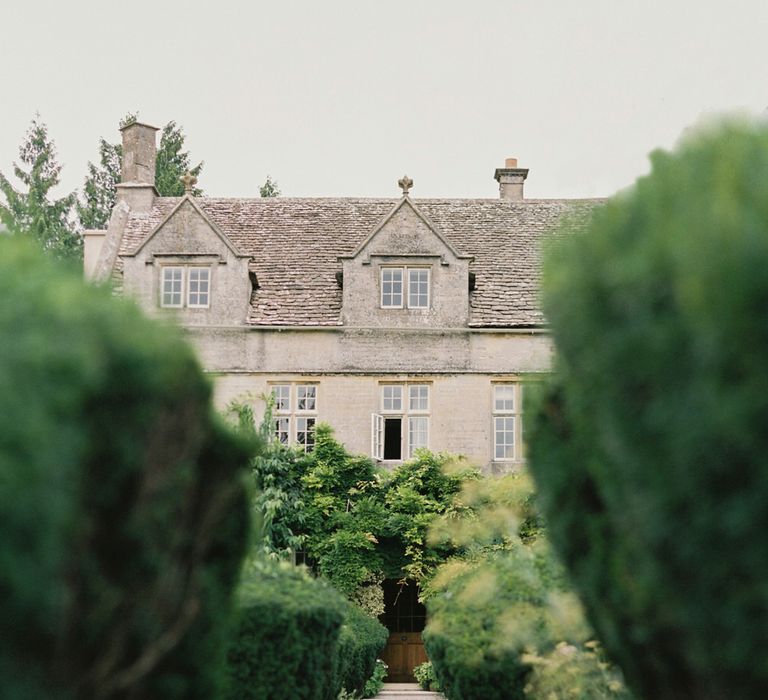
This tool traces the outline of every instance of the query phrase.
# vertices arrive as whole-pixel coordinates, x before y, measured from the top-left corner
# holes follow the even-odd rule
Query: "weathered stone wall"
[[[422,331],[399,329],[323,329],[305,330],[188,328],[188,336],[197,349],[203,365],[215,375],[216,403],[221,409],[231,400],[251,397],[259,417],[263,414],[263,403],[256,398],[269,392],[272,383],[312,382],[318,385],[318,419],[330,423],[350,450],[368,455],[371,449],[371,414],[381,411],[381,383],[430,383],[430,449],[464,454],[488,471],[503,471],[518,466],[520,461],[493,463],[492,382],[528,381],[549,370],[552,346],[547,334],[503,331]]]
[[[125,292],[136,298],[150,314],[172,317],[181,324],[191,326],[241,325],[246,321],[251,289],[246,258],[237,257],[194,207],[187,201],[157,232],[134,257],[123,256],[124,271],[123,280]],[[169,309],[159,307],[161,271],[163,265],[204,265],[210,267],[210,306],[206,308]]]
[[[522,460],[494,462],[493,457],[493,382],[522,382],[535,380],[536,374],[432,374],[426,373],[381,375],[314,373],[248,373],[223,373],[215,377],[215,402],[222,409],[232,400],[248,401],[253,404],[258,420],[263,416],[264,402],[260,397],[270,393],[272,383],[317,383],[317,420],[329,423],[335,430],[336,435],[352,453],[371,455],[371,414],[381,413],[381,383],[427,383],[429,387],[429,447],[434,450],[463,454],[487,472],[496,473],[516,469],[522,464]],[[518,424],[516,437],[519,445],[522,440],[522,426]],[[404,435],[403,451],[407,445]]]
[[[406,201],[354,258],[343,261],[344,282],[342,319],[346,326],[402,328],[437,328],[466,326],[469,312],[468,260],[457,257],[451,250],[430,228]],[[430,269],[430,305],[427,309],[381,308],[381,266],[420,267]]]

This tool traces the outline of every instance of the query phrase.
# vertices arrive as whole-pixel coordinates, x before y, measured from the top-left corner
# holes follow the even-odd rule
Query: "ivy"
[[[314,450],[308,455],[282,445],[272,437],[272,403],[268,399],[265,417],[256,431],[267,447],[252,462],[252,472],[257,493],[252,504],[260,523],[256,549],[277,558],[288,558],[300,550],[316,571],[350,598],[376,601],[384,577],[425,582],[452,549],[443,543],[430,544],[426,534],[437,516],[454,517],[463,510],[462,504],[453,502],[465,482],[479,479],[480,473],[464,460],[453,456],[419,450],[414,458],[391,471],[383,470],[366,457],[351,454],[334,437],[330,425],[316,425]],[[230,410],[242,424],[253,423],[253,410],[246,404],[233,404]]]

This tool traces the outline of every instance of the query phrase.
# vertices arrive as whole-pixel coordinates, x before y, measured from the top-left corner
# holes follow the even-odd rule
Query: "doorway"
[[[426,609],[418,599],[419,588],[415,582],[409,581],[402,585],[397,579],[388,579],[383,582],[385,611],[379,620],[388,628],[390,634],[385,648],[382,653],[381,658],[388,666],[387,682],[406,683],[415,681],[412,669],[427,660],[422,638],[422,633],[426,623]]]

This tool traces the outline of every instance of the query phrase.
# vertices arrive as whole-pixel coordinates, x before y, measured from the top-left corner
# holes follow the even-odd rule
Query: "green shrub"
[[[520,658],[532,643],[538,643],[546,626],[547,593],[525,553],[520,551],[520,557],[499,557],[476,564],[455,563],[452,572],[443,571],[442,575],[450,575],[450,581],[439,585],[442,590],[427,601],[430,620],[424,633],[425,648],[446,696],[452,700],[524,700],[524,686],[531,667]]]
[[[374,673],[377,657],[387,642],[388,632],[386,628],[355,605],[348,602],[346,608],[344,622],[342,626],[337,657],[338,661],[337,672],[339,685],[347,691],[362,694],[367,682]]]
[[[429,661],[427,661],[415,667],[413,672],[415,678],[421,689],[428,691],[434,691],[438,692],[441,690],[440,685],[434,670],[433,664]]]
[[[676,154],[654,153],[651,174],[596,213],[587,233],[568,236],[551,251],[545,271],[545,307],[552,326],[558,354],[556,375],[538,403],[529,454],[551,533],[586,604],[590,618],[610,655],[621,665],[631,686],[643,697],[656,699],[764,698],[768,680],[768,550],[763,539],[768,528],[768,322],[768,133],[764,127],[730,125],[685,143]]]
[[[582,647],[561,642],[545,655],[527,654],[524,659],[532,668],[525,687],[525,697],[531,700],[552,700],[556,698],[567,698],[571,700],[629,700],[631,697],[614,667],[606,662],[597,643],[589,640]]]
[[[313,579],[297,566],[257,563],[246,573],[238,595],[238,619],[228,654],[228,679],[226,697],[232,700],[335,700],[341,686],[338,657],[340,634],[348,604],[331,586],[319,579]]]
[[[429,534],[431,543],[450,542],[456,551],[422,590],[430,616],[424,637],[431,664],[422,666],[417,674],[427,680],[432,670],[448,700],[471,700],[513,698],[529,700],[550,700],[554,697],[625,697],[620,675],[608,664],[596,661],[596,652],[578,600],[569,590],[561,568],[551,553],[536,506],[531,479],[524,473],[466,483],[457,501],[464,505],[462,512],[447,514],[434,522]]]
[[[134,305],[112,298],[108,291],[86,287],[77,274],[63,271],[18,240],[0,240],[0,580],[3,632],[0,636],[0,697],[17,699],[162,697],[167,698],[209,698],[214,694],[230,592],[236,581],[248,529],[247,501],[239,470],[247,461],[247,449],[217,422],[210,406],[210,389],[192,352],[175,329],[146,320]]]
[[[363,698],[373,698],[379,694],[383,687],[385,678],[388,671],[388,665],[382,660],[377,658],[372,675],[366,682],[363,693]]]

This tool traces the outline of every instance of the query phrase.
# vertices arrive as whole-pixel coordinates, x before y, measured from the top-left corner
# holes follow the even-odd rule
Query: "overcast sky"
[[[657,147],[671,148],[684,128],[713,113],[740,111],[761,115],[768,105],[768,2],[764,0],[523,0],[378,0],[301,0],[182,2],[163,0],[40,0],[36,2],[4,0],[0,9],[0,169],[8,175],[32,116],[39,112],[57,146],[67,190],[81,186],[87,161],[96,159],[99,136],[118,141],[117,122],[128,111],[139,111],[140,120],[159,126],[172,119],[183,125],[192,157],[206,162],[199,184],[212,196],[255,196],[269,172],[287,196],[397,196],[396,180],[406,173],[414,179],[414,197],[496,197],[493,171],[512,155],[531,171],[525,188],[527,197],[609,196],[647,170],[647,154]]]

